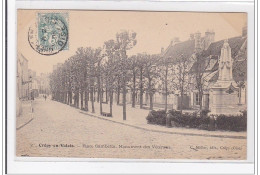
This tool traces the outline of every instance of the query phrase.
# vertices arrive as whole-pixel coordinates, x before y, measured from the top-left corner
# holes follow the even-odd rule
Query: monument
[[[233,60],[231,56],[231,49],[228,43],[228,40],[225,40],[223,46],[221,50],[221,54],[219,60],[218,59],[219,66],[218,71],[219,69],[219,76],[217,81],[210,89],[210,105],[209,107],[212,114],[227,114],[225,115],[234,114],[238,114],[241,109],[241,105],[239,105],[239,99],[238,94],[239,88],[237,87],[237,83],[234,81],[232,73],[232,68]]]

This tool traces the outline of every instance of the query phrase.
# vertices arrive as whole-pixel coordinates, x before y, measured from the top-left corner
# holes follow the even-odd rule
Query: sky
[[[17,52],[23,54],[28,60],[28,67],[38,74],[43,73],[52,72],[53,66],[58,63],[62,63],[75,53],[78,47],[91,47],[95,48],[99,47],[103,47],[104,42],[111,39],[115,39],[116,33],[122,30],[129,30],[137,32],[137,43],[135,47],[128,51],[128,55],[145,52],[152,54],[160,53],[162,47],[167,48],[173,38],[178,37],[182,41],[188,40],[191,33],[194,33],[200,31],[203,37],[205,32],[209,29],[215,31],[215,41],[242,35],[242,29],[247,23],[247,13],[205,13],[173,12],[158,12],[124,11],[84,11],[76,10],[56,11],[52,10],[52,12],[69,12],[69,18],[68,25],[69,31],[69,40],[68,38],[69,49],[50,56],[41,55],[32,49],[28,41],[28,29],[35,24],[37,13],[49,12],[45,10],[18,10],[17,17]]]

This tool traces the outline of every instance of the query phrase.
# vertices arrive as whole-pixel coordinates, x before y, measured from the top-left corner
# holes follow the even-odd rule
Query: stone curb
[[[25,122],[16,128],[17,132],[19,130],[31,122],[34,118],[34,116],[32,112],[30,119],[26,122]]]
[[[173,134],[183,135],[194,136],[212,137],[226,138],[241,139],[247,139],[247,137],[245,136],[240,136],[224,135],[220,135],[208,134],[204,134],[188,133],[178,132],[164,131],[152,129],[148,129],[143,127],[141,127],[134,125],[125,123],[112,120],[95,115],[87,113],[87,112],[80,110],[79,111],[80,113],[96,118],[103,120],[109,121],[115,123],[116,123],[127,126],[147,131],[160,133]]]

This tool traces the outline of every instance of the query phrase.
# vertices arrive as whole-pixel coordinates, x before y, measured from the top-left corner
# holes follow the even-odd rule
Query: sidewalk
[[[125,121],[123,120],[122,113],[122,106],[113,105],[113,117],[109,117],[101,116],[99,110],[99,103],[95,103],[95,113],[91,113],[91,111],[87,112],[79,109],[79,112],[87,115],[93,117],[105,120],[124,125],[153,132],[158,132],[172,134],[188,135],[210,137],[232,138],[239,139],[246,139],[247,137],[247,132],[243,132],[221,131],[212,131],[202,130],[190,128],[168,128],[164,126],[155,125],[147,124],[146,116],[148,115],[149,111],[150,110],[140,109],[136,107],[137,108],[132,108],[131,105],[127,105],[127,116]],[[103,112],[109,112],[109,105],[107,104],[102,104]]]
[[[31,101],[22,101],[22,112],[20,116],[16,117],[16,130],[19,130],[20,129],[29,123],[34,119],[31,106]]]

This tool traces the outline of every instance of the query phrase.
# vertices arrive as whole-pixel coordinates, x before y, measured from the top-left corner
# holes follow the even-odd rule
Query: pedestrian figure
[[[47,97],[46,95],[45,95],[44,94],[45,102]]]

